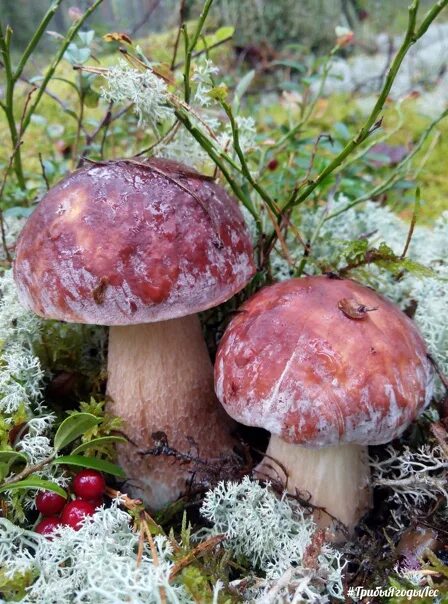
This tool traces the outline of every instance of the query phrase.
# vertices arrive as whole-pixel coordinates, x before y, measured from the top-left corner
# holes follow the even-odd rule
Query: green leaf
[[[200,51],[211,47],[215,45],[231,39],[234,33],[235,28],[231,26],[225,26],[220,28],[212,34],[207,35],[203,38],[199,39],[195,49],[196,51]]]
[[[53,464],[60,465],[70,465],[93,469],[122,478],[126,477],[124,471],[118,466],[108,461],[96,458],[79,455],[69,455],[65,456],[60,456],[53,461]]]
[[[89,86],[89,89],[85,92],[84,97],[84,104],[89,108],[94,108],[98,106],[100,97],[100,94],[91,88]]]
[[[237,113],[242,98],[247,91],[250,86],[255,75],[255,70],[251,70],[241,79],[236,87],[234,95],[234,99],[232,105],[233,112]]]
[[[54,447],[57,452],[78,438],[90,429],[101,422],[102,419],[88,413],[77,413],[71,415],[61,423],[56,433],[54,440]]]
[[[17,490],[40,489],[45,490],[52,491],[60,495],[65,498],[69,497],[68,496],[65,490],[55,483],[50,481],[35,477],[30,477],[16,483],[8,484],[4,484],[0,486],[0,492]]]
[[[107,445],[111,443],[124,443],[128,441],[125,438],[120,436],[106,436],[93,439],[88,442],[83,443],[77,447],[72,451],[72,455],[76,455],[89,449],[102,449],[103,445]]]
[[[12,450],[10,451],[0,451],[0,463],[5,463],[10,464],[18,462],[27,463],[27,457],[23,454]]]
[[[271,63],[272,66],[279,66],[288,67],[296,70],[303,73],[306,72],[307,68],[305,62],[301,62],[290,59],[282,59],[280,60],[276,60]]]
[[[95,33],[93,29],[88,31],[82,32],[83,31],[78,32],[78,36],[80,39],[85,45],[86,46],[90,46],[94,38]]]

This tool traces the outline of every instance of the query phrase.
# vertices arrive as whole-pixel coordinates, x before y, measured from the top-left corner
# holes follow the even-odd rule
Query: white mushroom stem
[[[351,533],[361,518],[371,506],[370,471],[367,447],[354,444],[344,444],[321,448],[309,448],[288,443],[272,434],[265,458],[257,467],[256,472],[259,478],[276,480],[285,483],[287,491],[292,494],[298,493],[305,499],[310,498],[311,504],[325,509],[329,514],[316,510],[314,516],[317,523],[321,528],[335,528],[332,517],[341,521]],[[340,534],[336,534],[336,538],[340,538]]]
[[[110,327],[108,358],[108,380],[107,393],[112,399],[108,410],[125,421],[124,431],[135,444],[120,445],[118,461],[125,471],[129,481],[128,488],[134,497],[140,498],[153,509],[158,509],[177,498],[185,492],[193,471],[192,465],[166,456],[141,456],[138,452],[150,449],[154,444],[152,433],[159,431],[165,432],[170,446],[181,452],[197,455],[202,459],[216,459],[223,455],[229,455],[235,443],[231,435],[234,424],[221,407],[214,394],[212,366],[197,315],[192,315],[183,318],[156,323],[114,327]]]

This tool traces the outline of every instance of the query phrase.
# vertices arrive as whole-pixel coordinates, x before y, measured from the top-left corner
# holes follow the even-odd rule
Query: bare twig
[[[402,254],[401,253],[400,259],[404,259],[407,253],[412,237],[415,227],[420,207],[420,188],[417,188],[416,192],[414,208],[412,217],[405,244]]]
[[[131,36],[134,36],[142,26],[146,24],[152,14],[157,8],[160,4],[160,0],[154,0],[153,2],[149,4],[149,7],[144,15],[140,21],[135,25],[131,31]]]
[[[28,465],[20,472],[8,478],[6,478],[0,486],[10,485],[18,482],[26,478],[32,474],[43,469],[47,465],[51,463],[56,457],[56,453],[52,453],[52,454],[44,459],[40,462],[36,464],[32,465]]]
[[[44,180],[46,186],[47,192],[50,188],[50,186],[46,172],[45,166],[43,162],[42,155],[40,152],[38,155],[41,168],[42,176]]]
[[[185,6],[186,0],[180,0],[179,7],[179,24],[174,45],[172,58],[170,66],[171,71],[174,71],[176,67],[176,61],[178,50],[182,30],[182,26],[185,19]]]

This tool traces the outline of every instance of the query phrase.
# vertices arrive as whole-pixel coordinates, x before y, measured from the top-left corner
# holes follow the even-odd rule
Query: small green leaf
[[[95,33],[93,29],[88,31],[82,32],[78,32],[78,36],[85,46],[89,46],[92,42],[94,38]]]
[[[100,94],[91,88],[90,88],[85,92],[84,97],[84,104],[89,108],[93,108],[97,107],[99,102],[100,96]]]
[[[17,490],[40,489],[45,490],[52,491],[60,495],[65,498],[69,497],[68,496],[65,490],[55,483],[50,481],[35,477],[30,477],[16,483],[8,484],[4,484],[0,486],[0,492]]]
[[[195,48],[197,52],[206,49],[204,48],[209,48],[215,45],[231,39],[234,33],[235,28],[231,26],[225,26],[220,28],[215,32],[211,34],[207,35],[198,41]]]
[[[101,418],[100,418],[88,413],[77,413],[72,415],[71,415],[61,423],[56,433],[54,440],[54,447],[57,452],[78,438],[90,429],[101,422]]]
[[[234,98],[232,105],[232,108],[235,113],[237,112],[242,98],[247,91],[251,84],[255,76],[255,70],[251,70],[241,79],[235,89]]]
[[[5,463],[9,465],[19,462],[27,464],[27,457],[23,454],[12,450],[10,451],[0,451],[0,463]]]
[[[96,458],[79,455],[68,455],[56,458],[53,462],[53,464],[60,465],[70,465],[93,469],[122,478],[126,477],[124,471],[117,465],[105,460]]]
[[[124,443],[128,441],[125,438],[120,436],[106,436],[93,439],[88,442],[83,443],[77,447],[72,451],[72,455],[76,455],[89,449],[102,449],[103,445],[107,445],[111,443]]]

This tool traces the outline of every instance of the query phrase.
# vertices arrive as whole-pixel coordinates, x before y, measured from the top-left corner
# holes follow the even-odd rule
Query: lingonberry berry
[[[99,498],[85,500],[88,501],[90,503],[97,509],[103,505],[103,498],[101,497]]]
[[[56,529],[61,526],[61,522],[58,517],[54,516],[50,516],[42,519],[35,527],[34,531],[43,535],[50,536]]]
[[[103,475],[99,471],[88,469],[86,469],[79,472],[75,477],[73,481],[73,489],[76,495],[85,499],[97,499],[103,495],[106,486]]]
[[[279,164],[278,160],[274,158],[268,162],[267,167],[270,171],[272,171],[276,170]]]
[[[85,516],[93,515],[95,511],[95,506],[89,502],[81,499],[77,499],[67,503],[62,512],[61,517],[62,523],[71,527],[75,530],[80,530],[82,521]]]
[[[37,495],[35,501],[37,510],[44,516],[53,516],[60,513],[66,503],[66,499],[60,495],[54,492],[50,491],[40,491]]]

